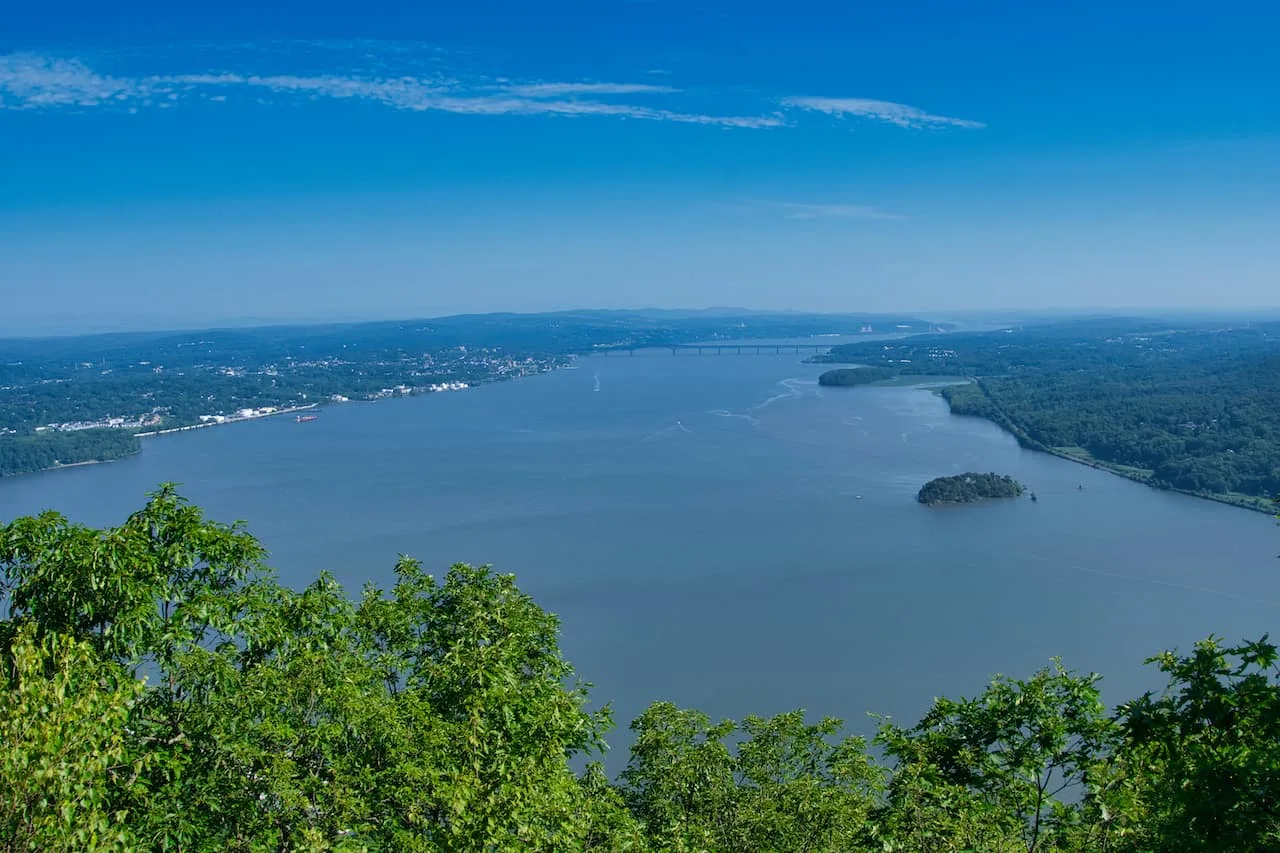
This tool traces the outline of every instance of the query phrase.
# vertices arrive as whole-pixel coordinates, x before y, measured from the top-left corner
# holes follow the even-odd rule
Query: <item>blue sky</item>
[[[1280,306],[1280,12],[1263,3],[856,3],[630,0],[440,3],[63,3],[16,3],[0,33],[0,334],[206,324],[255,320],[361,319],[490,310],[716,305],[813,310],[902,310],[935,315],[963,309]]]

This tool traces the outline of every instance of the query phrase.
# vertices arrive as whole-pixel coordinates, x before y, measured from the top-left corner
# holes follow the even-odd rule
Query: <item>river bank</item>
[[[1150,471],[1095,458],[1083,448],[1062,448],[1045,445],[1030,437],[1005,413],[987,390],[980,378],[972,377],[961,383],[953,383],[951,387],[964,385],[978,388],[989,403],[995,417],[966,412],[955,413],[953,403],[939,389],[935,392],[946,399],[952,414],[959,417],[977,417],[993,423],[1014,437],[1021,446],[1124,478],[1142,484],[1159,491],[1165,491],[1208,500],[1247,510],[1274,515],[1280,509],[1275,501],[1247,495],[1200,492],[1163,485],[1153,481]]]
[[[256,421],[283,415],[297,414],[317,410],[328,404],[359,402],[378,402],[384,400],[403,399],[448,391],[459,391],[503,381],[537,375],[572,366],[572,358],[568,362],[541,370],[491,377],[480,381],[439,383],[423,386],[397,388],[394,393],[379,395],[367,400],[353,400],[343,397],[264,411],[256,409],[251,415],[216,416],[202,422],[130,434],[133,439],[143,439],[199,431],[218,426]],[[56,463],[0,475],[6,479],[67,468],[116,461],[138,455],[142,450],[138,448],[129,453],[111,458],[85,459],[70,463]],[[111,431],[124,433],[123,428]]]
[[[633,720],[656,695],[721,718],[773,713],[794,705],[849,719],[859,733],[875,734],[864,711],[917,720],[936,695],[972,695],[997,671],[1027,676],[1056,654],[1075,670],[1107,672],[1104,688],[1115,701],[1161,686],[1162,678],[1137,663],[1165,647],[1185,647],[1213,631],[1239,639],[1273,629],[1280,606],[1276,529],[1268,517],[1156,490],[1025,449],[989,421],[951,416],[943,400],[911,387],[820,388],[812,381],[819,371],[792,356],[672,357],[667,352],[579,361],[582,368],[382,405],[324,406],[320,423],[305,426],[281,418],[238,429],[204,430],[145,443],[145,453],[120,463],[0,483],[0,520],[56,508],[76,523],[119,524],[162,482],[180,482],[182,493],[217,520],[249,519],[282,583],[300,589],[326,570],[348,589],[395,586],[394,563],[404,553],[441,572],[459,561],[516,573],[520,586],[564,621],[562,654],[593,679],[596,704],[612,701],[618,720]],[[929,477],[966,471],[1004,472],[1038,493],[1039,503],[1014,499],[925,512],[914,498]],[[610,770],[620,770],[629,733],[620,728],[611,739]]]
[[[225,417],[220,420],[213,420],[201,423],[134,434],[138,438],[145,438],[179,433],[212,427],[258,420],[266,418],[318,409],[321,404],[317,402],[303,406],[290,407],[246,416]]]

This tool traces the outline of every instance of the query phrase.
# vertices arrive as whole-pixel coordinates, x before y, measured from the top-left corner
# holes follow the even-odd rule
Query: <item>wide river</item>
[[[869,710],[914,721],[935,695],[973,695],[996,671],[1025,676],[1057,654],[1073,669],[1103,671],[1106,699],[1115,702],[1162,683],[1143,658],[1214,633],[1236,640],[1274,630],[1280,610],[1280,529],[1266,516],[1160,491],[1025,449],[989,422],[952,416],[930,390],[906,387],[820,388],[799,355],[642,355],[584,359],[577,368],[519,381],[395,401],[329,407],[311,424],[282,417],[150,439],[136,459],[9,479],[0,484],[0,519],[52,508],[94,526],[120,522],[161,481],[175,481],[216,520],[246,519],[286,583],[302,585],[327,568],[354,591],[367,581],[388,584],[397,554],[412,554],[441,571],[453,562],[488,563],[515,572],[522,587],[562,618],[562,646],[599,701],[613,701],[622,745],[627,723],[651,700],[666,699],[724,717],[799,708],[844,717],[856,731],[870,731]],[[967,470],[1006,472],[1027,484],[1040,498],[943,509],[922,508],[913,498],[924,480]]]

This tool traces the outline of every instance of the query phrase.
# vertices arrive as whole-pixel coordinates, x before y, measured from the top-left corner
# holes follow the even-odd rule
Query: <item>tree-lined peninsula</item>
[[[853,368],[839,368],[827,371],[821,374],[818,379],[818,385],[832,387],[865,385],[892,379],[897,375],[896,371],[887,368],[871,367],[855,367]]]
[[[955,376],[960,384],[942,391],[953,413],[987,418],[1011,433],[1024,446],[1093,466],[1160,488],[1171,489],[1263,511],[1274,512],[1272,498],[1280,494],[1280,321],[1227,322],[1220,318],[1159,320],[1132,318],[1100,318],[1011,327],[994,331],[921,335],[837,346],[814,361],[875,366],[906,375]]]

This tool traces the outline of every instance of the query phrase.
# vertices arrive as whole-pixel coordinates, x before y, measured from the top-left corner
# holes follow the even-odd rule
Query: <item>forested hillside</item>
[[[1267,500],[1280,494],[1280,324],[1263,324],[1245,328],[1167,328],[1145,321],[1115,321],[1067,323],[999,332],[920,336],[893,343],[863,343],[835,348],[825,361],[873,364],[907,374],[964,376],[978,381],[944,392],[955,413],[987,417],[1010,430],[1029,446],[1096,463],[1160,487],[1173,488],[1267,508]]]
[[[264,549],[238,526],[217,525],[166,487],[118,528],[94,531],[50,513],[0,526],[0,848],[6,851],[178,850],[601,851],[1255,851],[1280,849],[1280,693],[1276,647],[1264,639],[1232,647],[1210,638],[1184,654],[1164,653],[1152,661],[1168,678],[1167,689],[1107,710],[1100,702],[1096,679],[1052,663],[1025,679],[998,678],[970,698],[939,699],[917,725],[882,724],[873,744],[843,734],[841,721],[797,712],[733,723],[658,701],[630,725],[635,739],[625,771],[611,780],[593,763],[612,724],[608,713],[587,711],[587,691],[558,650],[559,624],[502,573],[457,564],[439,579],[404,557],[393,589],[368,588],[354,599],[326,575],[299,592],[281,587],[262,565]]]
[[[0,437],[0,476],[34,472],[59,466],[120,459],[140,451],[140,440],[128,431],[112,429],[93,429],[70,432],[44,432],[31,435],[13,435]]]

